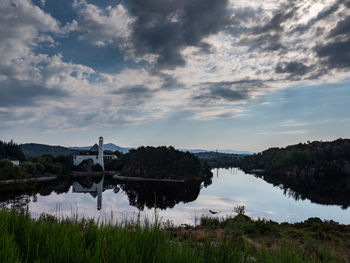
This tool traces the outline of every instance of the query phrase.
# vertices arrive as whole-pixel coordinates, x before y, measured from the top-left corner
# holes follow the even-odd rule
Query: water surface
[[[104,220],[136,219],[139,213],[141,217],[153,218],[155,207],[156,205],[159,216],[163,221],[170,220],[176,224],[194,224],[201,215],[210,216],[209,210],[219,212],[216,216],[224,217],[230,215],[234,215],[233,208],[237,205],[244,205],[246,209],[246,214],[253,218],[264,218],[279,222],[299,222],[311,217],[318,217],[324,220],[331,220],[350,225],[350,210],[336,205],[324,205],[313,203],[308,200],[296,200],[280,188],[266,182],[262,179],[245,173],[237,168],[231,169],[213,169],[213,175],[212,184],[206,187],[201,184],[194,184],[184,185],[180,183],[174,184],[131,183],[127,184],[121,184],[105,179],[101,184],[101,179],[96,179],[92,182],[72,182],[58,186],[54,185],[50,188],[19,195],[14,195],[6,200],[1,196],[4,205],[8,206],[15,205],[20,205],[28,208],[33,217],[37,217],[42,213],[64,216],[78,215],[78,217],[86,217]]]

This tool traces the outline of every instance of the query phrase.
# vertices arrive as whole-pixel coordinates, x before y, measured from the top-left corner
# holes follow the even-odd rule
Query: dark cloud
[[[158,76],[161,80],[162,78],[163,82],[161,86],[161,89],[180,89],[185,87],[185,85],[177,80],[177,79],[170,75],[153,69],[149,71],[151,75]]]
[[[228,17],[227,0],[218,0],[214,1],[210,0],[132,0],[130,3],[130,12],[136,19],[132,26],[133,28],[132,40],[134,44],[136,55],[143,55],[151,53],[158,56],[157,65],[160,68],[173,68],[184,65],[185,61],[180,52],[187,46],[191,46],[202,47],[206,49],[209,48],[201,42],[203,38],[211,34],[214,34],[224,29],[228,22]]]
[[[346,18],[342,20],[337,23],[336,27],[331,30],[328,36],[331,37],[336,37],[341,35],[348,36],[349,38],[350,32],[350,16],[347,16]]]
[[[306,74],[310,73],[309,78],[317,78],[324,74],[328,74],[330,68],[350,68],[350,16],[346,16],[341,19],[331,31],[320,23],[316,28],[315,24],[320,21],[326,21],[331,16],[335,19],[339,19],[336,15],[339,10],[343,12],[345,8],[349,7],[349,1],[339,0],[326,7],[322,10],[313,18],[306,23],[293,28],[289,26],[300,19],[300,13],[302,14],[310,12],[311,5],[304,10],[300,10],[296,1],[284,1],[274,12],[270,18],[263,18],[259,24],[259,18],[255,22],[256,26],[248,29],[246,34],[241,37],[238,42],[239,44],[249,46],[250,50],[257,50],[267,52],[278,51],[284,61],[277,64],[275,68],[275,73],[284,73],[288,74],[287,79],[292,80],[298,80],[303,78]],[[291,60],[283,55],[293,50],[297,50],[302,53],[315,52],[315,61],[307,60],[311,66],[307,66],[301,62]],[[312,34],[316,34],[315,37],[323,37],[323,40],[318,42],[315,47],[310,46],[294,34],[305,34],[309,32]],[[290,39],[287,43],[284,39]],[[311,29],[315,29],[312,33]]]
[[[121,96],[123,99],[123,103],[126,105],[140,105],[151,98],[157,90],[152,90],[145,86],[141,85],[135,85],[133,86],[126,86],[117,90],[112,91],[111,94]]]
[[[45,86],[40,84],[30,83],[30,81],[20,81],[12,78],[0,82],[0,107],[10,107],[15,106],[17,107],[35,105],[41,100],[49,98],[65,97],[69,95],[67,92],[59,88],[48,88]]]
[[[199,95],[192,98],[195,101],[202,103],[207,103],[213,101],[218,101],[223,100],[228,102],[232,102],[237,101],[248,99],[250,97],[250,93],[256,89],[264,87],[264,84],[259,80],[240,80],[242,81],[225,82],[207,83],[203,83],[204,86],[208,86],[207,90],[202,94]]]
[[[281,40],[281,36],[284,32],[284,23],[291,19],[295,16],[295,10],[294,2],[290,1],[285,1],[287,2],[281,4],[277,10],[273,12],[272,17],[263,17],[263,19],[256,19],[254,26],[246,30],[246,36],[242,37],[239,41],[240,44],[245,45],[249,45],[251,49],[261,50],[269,52],[274,51],[279,51],[287,48],[282,44]]]
[[[121,94],[139,96],[148,96],[153,93],[150,89],[144,86],[140,85],[136,85],[134,86],[127,86],[117,90],[111,92],[112,94],[117,95]]]
[[[194,97],[195,100],[217,100],[222,99],[228,101],[236,101],[246,99],[248,98],[248,91],[246,90],[232,90],[231,88],[225,87],[217,87],[219,88],[214,88],[210,89],[209,93],[204,94]]]
[[[275,72],[278,73],[289,73],[291,77],[292,76],[301,76],[306,74],[310,71],[310,67],[307,66],[302,63],[298,62],[281,62],[279,63],[278,63],[275,69]]]
[[[256,22],[263,13],[263,9],[261,8],[245,7],[241,8],[232,8],[231,11],[232,16],[230,18],[229,23],[225,30],[225,32],[227,32],[235,36],[235,37],[239,37],[240,35],[245,34],[250,30],[247,26],[248,23],[256,23]]]
[[[348,8],[350,8],[350,1],[344,1],[344,5]]]
[[[32,112],[15,112],[11,110],[7,110],[9,111],[0,111],[0,128],[7,128],[12,126],[14,122],[15,123],[25,121],[32,118],[34,116]]]
[[[344,40],[334,41],[327,44],[321,45],[316,46],[315,50],[317,54],[321,60],[321,62],[329,68],[349,68],[350,66],[350,37],[347,38],[349,39]]]
[[[280,34],[273,33],[275,34],[265,34],[253,36],[245,37],[240,40],[239,43],[244,45],[248,45],[252,49],[256,49],[264,51],[276,51],[281,50],[286,48],[281,42],[280,38],[281,38]]]
[[[254,31],[258,34],[263,33],[274,31],[274,32],[278,32],[283,30],[283,28],[282,24],[294,16],[294,11],[296,11],[289,6],[282,5],[279,9],[279,10],[275,12],[270,20],[265,24],[261,26],[257,26]]]
[[[348,16],[337,23],[337,25],[329,32],[328,36],[329,42],[325,44],[319,43],[314,49],[317,54],[320,59],[321,57],[321,62],[329,68],[350,68],[350,16]]]

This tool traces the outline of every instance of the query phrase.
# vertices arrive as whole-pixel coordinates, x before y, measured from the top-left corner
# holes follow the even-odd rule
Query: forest
[[[140,147],[135,150],[131,150],[122,157],[122,174],[126,176],[161,178],[175,178],[198,179],[202,179],[207,177],[211,177],[211,172],[209,166],[205,164],[201,164],[200,160],[195,155],[188,152],[184,152],[177,150],[172,147],[160,146],[162,147],[151,147]]]
[[[297,144],[288,146],[284,148],[271,148],[260,153],[249,156],[247,156],[240,160],[239,165],[243,170],[248,171],[255,169],[263,169],[268,173],[283,173],[291,175],[296,174],[305,173],[305,175],[334,176],[350,175],[350,139],[341,139],[341,138],[334,141],[328,142],[317,141]]]

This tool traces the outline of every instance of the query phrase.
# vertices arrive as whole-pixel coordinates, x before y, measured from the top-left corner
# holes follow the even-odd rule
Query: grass
[[[92,220],[72,218],[57,218],[47,215],[43,215],[37,219],[32,219],[26,211],[9,211],[1,210],[0,215],[0,262],[163,262],[343,262],[347,262],[342,253],[336,254],[325,244],[320,251],[317,243],[317,251],[310,250],[310,252],[302,250],[285,235],[310,236],[321,231],[324,235],[328,235],[328,230],[323,229],[323,222],[309,222],[304,225],[284,225],[262,220],[254,221],[244,215],[223,219],[202,218],[200,225],[195,227],[177,227],[170,224],[162,224],[157,220],[153,222],[126,221],[119,223],[100,222],[98,224]],[[342,248],[348,249],[348,241],[343,240]],[[349,233],[348,229],[343,230],[343,237]],[[332,240],[338,235],[333,233]],[[330,229],[336,231],[340,229]]]

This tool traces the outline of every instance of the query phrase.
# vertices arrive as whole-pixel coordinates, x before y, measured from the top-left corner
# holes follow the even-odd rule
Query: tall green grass
[[[97,224],[93,220],[81,219],[83,220],[64,218],[58,219],[54,217],[42,215],[39,219],[32,219],[26,211],[18,212],[1,210],[0,215],[0,262],[110,262],[214,262],[319,262],[319,259],[304,257],[291,251],[288,246],[281,246],[280,250],[275,253],[262,249],[258,250],[241,240],[224,235],[220,240],[214,240],[211,236],[208,229],[204,229],[207,234],[204,240],[200,241],[194,236],[189,235],[186,239],[179,240],[175,227],[172,231],[161,229],[159,222],[137,222],[126,221],[119,223],[113,223],[105,222]],[[322,262],[336,262],[330,257],[325,257]]]

